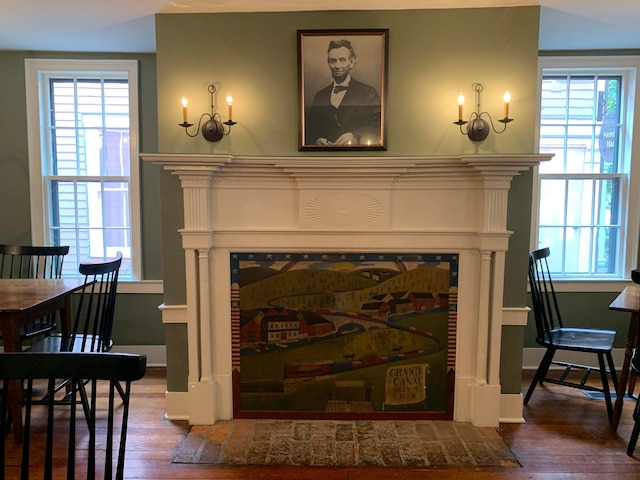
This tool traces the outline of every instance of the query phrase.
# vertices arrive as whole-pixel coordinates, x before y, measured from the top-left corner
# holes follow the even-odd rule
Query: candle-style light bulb
[[[463,106],[465,99],[461,89],[460,93],[457,98],[458,106],[458,120],[461,121],[463,116]]]
[[[182,103],[183,111],[183,121],[184,123],[188,123],[187,120],[188,119],[187,110],[188,101],[186,97],[183,95],[181,102]]]
[[[228,117],[229,121],[232,121],[232,103],[233,99],[231,95],[227,95],[226,99],[228,106]]]
[[[508,118],[509,112],[509,104],[511,100],[511,96],[508,89],[507,89],[503,97],[504,103],[504,118]]]

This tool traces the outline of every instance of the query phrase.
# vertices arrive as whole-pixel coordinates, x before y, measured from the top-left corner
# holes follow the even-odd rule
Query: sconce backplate
[[[202,127],[201,131],[203,136],[207,141],[212,142],[216,142],[221,140],[224,134],[223,126],[221,122],[213,118],[205,123]]]
[[[489,131],[489,126],[487,122],[483,119],[479,117],[476,117],[469,122],[468,131],[467,135],[470,140],[477,142],[481,141],[487,138]]]

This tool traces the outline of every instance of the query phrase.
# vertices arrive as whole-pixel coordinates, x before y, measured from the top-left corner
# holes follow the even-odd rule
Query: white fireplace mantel
[[[180,409],[191,424],[208,424],[233,417],[229,252],[293,251],[306,252],[380,252],[459,253],[458,316],[454,420],[471,422],[477,426],[498,426],[501,397],[499,372],[503,307],[504,260],[510,233],[506,227],[509,188],[513,177],[552,156],[532,154],[407,157],[263,157],[185,154],[142,154],[143,160],[159,164],[180,178],[184,201],[184,226],[181,230],[186,259],[187,302],[184,318],[188,330],[189,390]]]

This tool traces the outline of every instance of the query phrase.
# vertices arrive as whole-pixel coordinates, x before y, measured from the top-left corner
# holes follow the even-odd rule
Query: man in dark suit
[[[356,64],[356,53],[349,40],[344,39],[330,42],[328,49],[328,63],[334,80],[332,84],[321,90],[315,96],[306,123],[306,144],[329,145],[376,145],[381,143],[381,104],[379,95],[375,88],[353,79],[350,73]]]

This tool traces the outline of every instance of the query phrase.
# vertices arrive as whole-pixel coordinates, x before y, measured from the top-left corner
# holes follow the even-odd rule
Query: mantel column
[[[213,317],[211,296],[213,280],[211,276],[213,258],[211,254],[213,215],[210,202],[213,177],[210,171],[202,172],[182,172],[178,173],[183,191],[184,209],[184,227],[181,231],[185,253],[186,283],[187,291],[187,317],[189,369],[188,381],[189,395],[189,419],[191,424],[207,424],[216,422],[216,385],[213,377],[212,342],[212,333]]]
[[[500,368],[502,321],[502,305],[505,253],[508,247],[507,215],[508,203],[508,194],[512,178],[485,171],[483,193],[482,224],[480,234],[483,238],[482,242],[480,272],[480,290],[478,320],[478,335],[475,385],[473,389],[472,415],[472,423],[477,426],[493,426],[499,422],[499,410],[486,407],[490,405],[499,405],[500,401],[501,389],[499,372]]]

